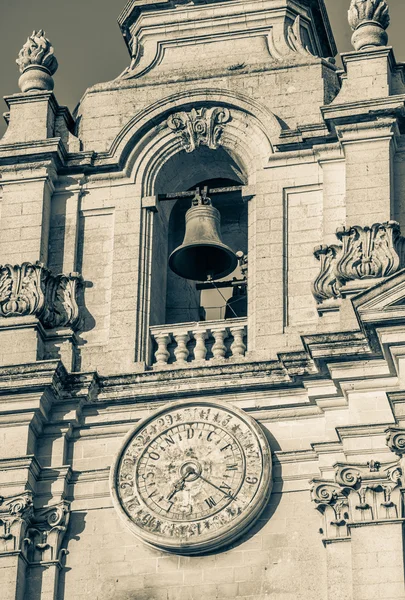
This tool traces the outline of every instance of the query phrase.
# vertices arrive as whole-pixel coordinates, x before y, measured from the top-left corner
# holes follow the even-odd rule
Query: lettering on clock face
[[[223,404],[179,402],[158,411],[154,417],[137,427],[117,461],[114,472],[117,499],[133,530],[148,543],[167,549],[194,552],[193,547],[204,550],[228,541],[240,533],[241,528],[258,516],[267,501],[271,479],[270,451],[265,437],[256,423],[240,411]]]
[[[206,517],[220,511],[237,497],[245,476],[245,463],[244,454],[237,439],[220,426],[202,421],[191,421],[172,426],[154,439],[139,458],[135,476],[139,493],[145,504],[155,513],[181,521],[192,521]]]

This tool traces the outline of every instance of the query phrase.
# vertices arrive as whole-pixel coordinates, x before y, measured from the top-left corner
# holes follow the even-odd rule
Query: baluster
[[[156,350],[155,357],[157,366],[163,366],[167,365],[170,355],[169,350],[168,352],[167,347],[170,341],[170,335],[166,333],[157,333],[154,337],[158,345],[157,352]]]
[[[226,351],[226,347],[224,343],[225,338],[227,333],[226,328],[222,328],[224,329],[210,330],[214,338],[215,342],[212,348],[213,357],[217,359],[219,358],[222,359],[225,357]]]
[[[232,356],[237,357],[243,357],[246,352],[246,346],[244,342],[245,328],[243,325],[238,327],[230,327],[230,331],[234,339],[232,343],[230,348],[232,353]]]
[[[206,336],[206,331],[197,331],[193,333],[196,343],[194,351],[195,360],[205,360],[207,352],[207,349],[205,344]]]
[[[177,348],[173,351],[176,358],[176,362],[180,364],[185,364],[187,361],[189,355],[189,351],[187,347],[187,343],[190,338],[188,333],[173,333],[174,340],[177,344]]]

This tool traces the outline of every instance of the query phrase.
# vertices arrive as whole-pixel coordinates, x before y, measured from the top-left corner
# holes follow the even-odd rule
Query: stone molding
[[[288,1],[274,5],[273,0],[253,0],[241,10],[238,4],[232,5],[222,2],[196,3],[191,6],[176,4],[176,10],[163,11],[164,5],[174,7],[166,0],[158,4],[160,9],[151,14],[150,10],[144,11],[138,3],[130,7],[125,17],[120,18],[120,24],[131,59],[131,63],[117,79],[129,79],[141,77],[155,69],[159,72],[171,71],[170,61],[173,48],[181,47],[186,57],[189,47],[193,46],[189,59],[185,61],[182,67],[182,73],[199,69],[198,56],[194,51],[197,44],[205,45],[222,43],[226,45],[224,50],[219,46],[216,58],[205,62],[204,69],[216,72],[230,70],[238,65],[244,66],[243,50],[253,45],[257,47],[257,51],[253,54],[253,64],[266,63],[268,59],[283,60],[288,57],[309,56],[304,49],[307,43],[313,51],[324,57],[336,55],[336,49],[327,14],[322,0],[318,0],[317,5],[320,10],[312,11],[310,7]],[[234,49],[235,53],[241,61],[232,65],[232,49],[229,54],[229,48]],[[259,42],[269,36],[268,48]],[[211,25],[208,32],[206,24],[209,18]],[[272,54],[271,49],[276,48],[276,55]],[[305,29],[305,42],[301,37]],[[272,48],[272,37],[274,33],[274,44]],[[298,24],[293,23],[298,16]]]
[[[352,43],[356,51],[371,47],[380,46],[386,46],[388,41],[388,37],[385,31],[388,27],[390,23],[389,8],[385,0],[351,0],[348,16],[349,24],[354,32],[352,38]]]
[[[81,276],[75,273],[68,276],[61,274],[54,276],[40,261],[34,264],[26,262],[21,265],[0,265],[0,318],[35,315],[46,329],[61,327],[70,327],[74,328],[79,324],[80,313],[77,301],[78,288],[81,282]]]
[[[336,236],[343,245],[319,246],[314,249],[314,255],[321,264],[320,272],[313,284],[312,289],[313,294],[318,303],[342,297],[342,289],[349,281],[361,281],[377,279],[390,276],[402,268],[404,263],[405,238],[401,237],[399,225],[395,220],[384,223],[376,223],[369,227],[354,226],[338,228]]]
[[[175,113],[169,116],[166,122],[168,128],[180,137],[182,146],[187,153],[191,153],[202,144],[213,150],[218,149],[221,144],[221,136],[223,131],[224,125],[230,121],[231,117],[229,109],[222,107],[202,107],[200,108],[194,108],[189,112],[184,111]]]
[[[371,460],[366,464],[349,464],[339,463],[335,464],[335,474],[333,480],[316,478],[311,481],[311,495],[317,510],[323,515],[323,526],[321,530],[325,542],[350,537],[350,527],[359,524],[386,522],[402,518],[402,499],[401,495],[402,479],[402,471],[398,461],[383,465],[377,461]]]
[[[26,491],[21,494],[7,498],[0,498],[0,556],[6,553],[20,551],[29,564],[33,565],[45,562],[60,562],[61,554],[61,545],[68,526],[70,514],[70,504],[64,500],[52,506],[40,509],[34,509],[32,492]]]

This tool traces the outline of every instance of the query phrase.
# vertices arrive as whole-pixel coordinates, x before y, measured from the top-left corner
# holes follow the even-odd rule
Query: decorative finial
[[[54,87],[53,75],[56,71],[58,67],[58,63],[54,53],[54,49],[49,40],[46,38],[43,30],[33,31],[32,35],[28,37],[27,41],[19,52],[19,56],[16,61],[22,74],[19,80],[19,86],[22,92],[38,91],[52,91]]]
[[[348,16],[349,24],[354,32],[352,38],[353,47],[358,51],[372,47],[386,46],[388,42],[388,36],[385,30],[387,29],[390,23],[389,8],[385,0],[351,0]]]

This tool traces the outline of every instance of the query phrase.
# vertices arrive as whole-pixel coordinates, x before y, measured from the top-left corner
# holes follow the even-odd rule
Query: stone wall
[[[6,99],[10,110],[8,131],[0,143],[0,576],[4,600],[226,600],[328,600],[405,599],[403,572],[404,408],[405,276],[403,187],[404,70],[386,44],[387,8],[383,0],[368,5],[374,14],[362,17],[360,0],[352,0],[350,15],[355,51],[343,55],[343,74],[328,57],[335,49],[321,0],[252,2],[180,5],[128,3],[119,20],[131,57],[131,63],[115,81],[92,86],[84,95],[73,118],[53,95],[54,52],[43,31],[33,32],[20,54],[22,92]],[[271,446],[274,488],[261,516],[231,545],[199,556],[163,552],[138,540],[119,517],[111,491],[116,485],[110,470],[129,431],[163,405],[190,399],[198,404],[218,400],[243,410],[260,424]],[[168,235],[184,226],[169,222],[176,199],[164,195],[186,191],[209,179],[236,183],[237,212],[228,200],[224,239],[239,245],[247,229],[248,277],[248,317],[232,320],[166,323],[172,277],[167,275]]]

